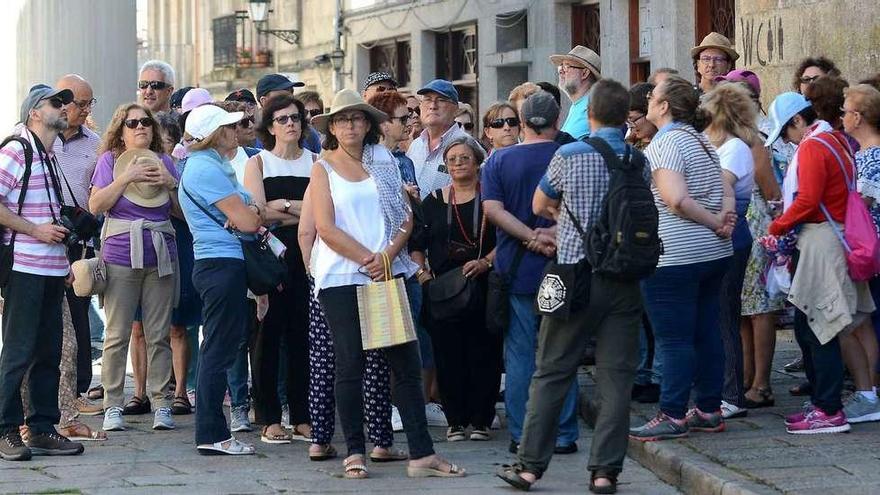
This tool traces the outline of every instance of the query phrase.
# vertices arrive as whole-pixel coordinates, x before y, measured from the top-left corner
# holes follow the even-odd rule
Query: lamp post
[[[248,10],[251,18],[258,32],[264,34],[270,34],[290,44],[298,44],[299,40],[299,30],[281,29],[268,29],[268,16],[271,11],[269,8],[270,0],[249,0],[248,5]]]

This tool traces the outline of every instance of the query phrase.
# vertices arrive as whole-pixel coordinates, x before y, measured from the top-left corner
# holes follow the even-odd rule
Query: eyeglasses
[[[158,91],[169,87],[169,84],[163,81],[152,81],[142,80],[138,82],[138,88],[142,90],[149,88]]]
[[[84,110],[88,108],[93,108],[97,103],[97,98],[92,98],[89,100],[79,100],[81,101],[73,100],[72,103],[75,104],[80,110]]]
[[[136,129],[138,126],[138,124],[146,128],[151,128],[154,124],[154,120],[149,117],[144,117],[139,119],[128,119],[123,122],[125,126],[130,129]]]
[[[811,84],[821,77],[823,77],[820,75],[817,75],[813,76],[803,76],[799,78],[801,84]]]
[[[249,128],[254,124],[255,120],[253,116],[249,116],[251,117],[244,118],[237,123],[238,126],[245,129]]]
[[[627,128],[633,128],[637,126],[640,121],[646,117],[645,115],[640,115],[638,118],[634,119],[627,119],[626,124]]]
[[[564,63],[559,66],[560,70],[564,71],[568,71],[573,69],[580,70],[586,70],[587,68],[585,67],[572,65],[565,63]]]
[[[474,161],[474,157],[469,154],[462,154],[458,155],[450,155],[446,157],[446,161],[448,164],[465,163],[469,163]]]
[[[475,125],[471,122],[460,122],[456,121],[459,127],[465,129],[466,131],[470,131],[473,130],[474,126]]]
[[[389,120],[390,122],[399,121],[401,125],[406,125],[411,117],[409,115],[405,115],[403,116],[399,116],[391,117]]]
[[[509,118],[503,118],[495,119],[489,122],[489,127],[496,129],[502,129],[506,123],[510,127],[518,127],[520,124],[519,118],[511,117]]]
[[[430,104],[434,104],[438,105],[442,103],[450,103],[453,101],[448,98],[439,96],[435,97],[426,97],[424,96],[420,99],[421,103]]]
[[[729,58],[722,56],[699,56],[699,61],[707,65],[712,63],[717,64],[727,63]]]
[[[273,118],[272,120],[280,125],[285,125],[291,120],[295,123],[300,122],[301,116],[299,113],[293,113],[291,114],[278,116]]]
[[[844,108],[846,107],[841,106],[839,110],[844,114],[844,115],[848,113],[858,114],[861,112],[854,110],[848,110]]]
[[[307,114],[311,117],[312,117],[323,114],[323,109],[319,108],[314,108],[316,109],[307,110]]]
[[[420,115],[420,109],[417,105],[416,107],[407,107],[409,111],[410,115],[416,114],[414,115]]]
[[[360,114],[344,116],[337,116],[333,117],[332,122],[335,125],[340,126],[344,124],[349,124],[353,126],[358,126],[363,125],[366,121],[366,117]]]

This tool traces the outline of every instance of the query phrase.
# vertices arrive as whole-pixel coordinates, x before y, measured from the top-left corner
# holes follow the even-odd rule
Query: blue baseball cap
[[[433,92],[445,97],[457,104],[459,101],[459,96],[457,91],[453,84],[449,81],[440,79],[435,79],[427,84],[419,90],[417,92],[418,95],[423,95],[429,92]]]
[[[765,142],[765,146],[771,146],[778,139],[786,124],[796,115],[802,110],[811,106],[804,96],[799,93],[793,92],[787,92],[781,94],[774,99],[769,108],[768,117],[772,125],[771,130]]]
[[[60,98],[63,104],[67,104],[73,101],[74,95],[70,89],[55,89],[45,84],[37,84],[30,88],[30,89],[21,106],[20,113],[20,123],[27,125],[30,111],[38,106],[41,101],[50,99],[56,96]]]

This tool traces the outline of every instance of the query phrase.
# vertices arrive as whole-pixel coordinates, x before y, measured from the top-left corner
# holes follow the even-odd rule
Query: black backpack
[[[608,144],[600,138],[586,138],[586,142],[602,155],[610,174],[607,194],[604,198],[600,217],[594,223],[587,237],[586,254],[594,273],[623,281],[637,281],[653,274],[663,250],[658,231],[659,216],[650,187],[644,178],[645,156],[638,152],[632,153],[628,145],[622,161]]]

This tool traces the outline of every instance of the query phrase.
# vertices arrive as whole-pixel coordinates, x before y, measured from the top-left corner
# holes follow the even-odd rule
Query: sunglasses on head
[[[151,117],[144,117],[139,119],[128,119],[124,121],[124,125],[130,129],[134,129],[138,127],[138,124],[146,128],[152,128],[154,121]]]
[[[255,120],[253,116],[248,117],[244,118],[237,123],[238,126],[246,129],[251,127],[254,124]]]
[[[280,125],[286,125],[291,119],[295,122],[299,122],[301,117],[299,113],[291,113],[293,114],[283,115],[273,118],[272,120]]]
[[[152,81],[142,80],[138,82],[138,88],[142,90],[149,88],[158,91],[166,88],[170,85],[165,82],[161,81]]]
[[[459,126],[461,128],[465,129],[466,131],[470,131],[474,129],[474,124],[471,122],[461,123],[463,122],[456,122]],[[502,122],[501,127],[503,127],[503,123]]]
[[[318,108],[314,108],[316,109],[307,110],[307,114],[311,117],[312,117],[323,114],[323,109]]]
[[[518,127],[520,124],[519,118],[511,117],[509,118],[501,118],[492,120],[489,124],[489,127],[496,129],[502,129],[506,123],[510,127]]]

